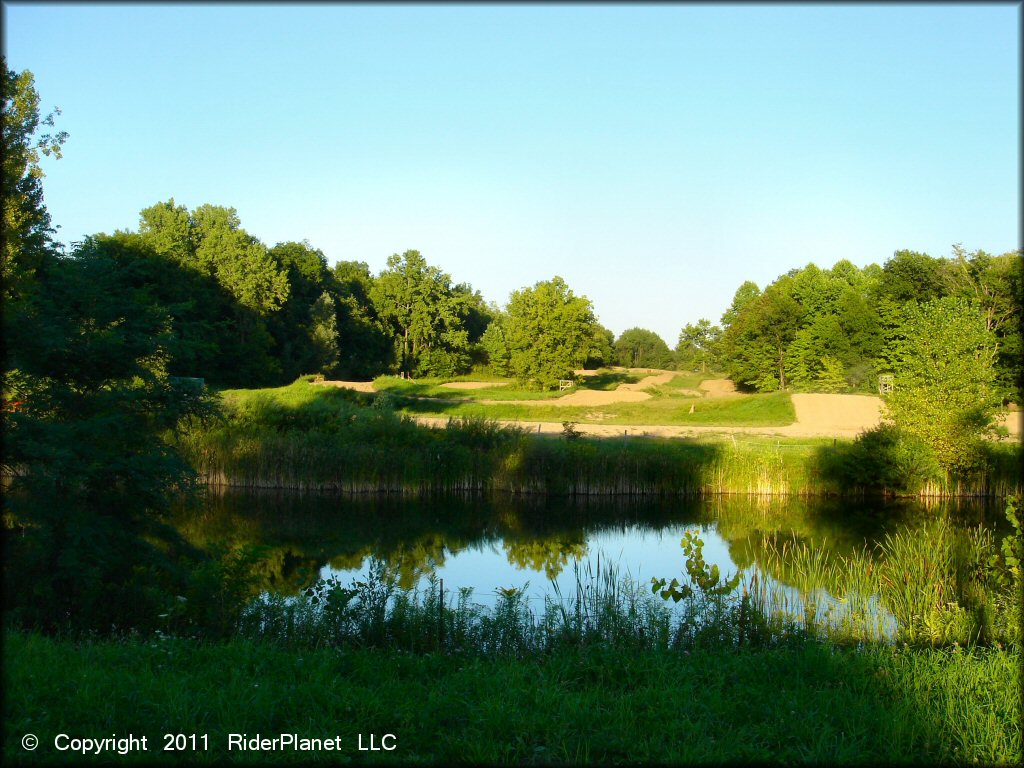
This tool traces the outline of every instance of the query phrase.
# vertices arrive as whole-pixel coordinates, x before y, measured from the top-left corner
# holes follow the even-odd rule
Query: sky
[[[593,302],[599,321],[618,335],[629,327],[650,328],[675,347],[682,326],[705,317],[717,323],[743,280],[764,286],[791,269],[847,259],[858,265],[881,264],[902,248],[948,257],[954,243],[996,254],[1020,248],[1020,9],[1016,4],[856,5],[477,5],[74,4],[4,2],[4,49],[10,69],[33,71],[44,114],[59,105],[57,128],[69,132],[63,159],[43,161],[45,200],[61,241],[69,244],[90,234],[137,229],[140,209],[171,198],[191,209],[205,203],[234,207],[247,231],[267,244],[307,240],[330,261],[361,260],[378,274],[389,255],[410,249],[503,307],[512,291],[558,275]]]

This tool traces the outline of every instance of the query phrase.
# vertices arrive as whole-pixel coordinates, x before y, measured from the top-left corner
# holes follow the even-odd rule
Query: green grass
[[[663,396],[640,402],[582,406],[558,406],[538,404],[500,403],[483,404],[466,401],[445,403],[423,399],[399,399],[397,404],[403,412],[412,415],[424,415],[497,419],[507,421],[557,422],[571,421],[578,423],[647,426],[785,426],[794,422],[795,414],[790,397],[785,392],[732,398],[710,399],[685,396]],[[695,413],[689,412],[692,405]]]
[[[301,380],[277,389],[223,391],[226,419],[205,425],[194,424],[171,438],[207,483],[248,487],[402,492],[490,490],[568,494],[688,494],[729,493],[802,495],[845,492],[841,478],[828,471],[830,457],[841,449],[822,441],[741,436],[713,439],[670,439],[639,436],[570,440],[557,436],[534,436],[471,413],[495,415],[495,410],[550,411],[557,421],[582,421],[594,409],[533,407],[524,404],[451,406],[443,414],[450,417],[447,427],[436,429],[417,425],[409,416],[392,410],[398,400],[387,393],[360,393],[337,388],[315,386]],[[692,416],[679,407],[677,397],[621,406],[603,424],[636,423],[639,412],[655,423],[668,421],[651,415],[669,405],[678,419],[704,423],[751,423],[793,414],[789,396],[775,394],[703,402]],[[979,478],[981,492],[1010,491],[1019,484],[1019,446],[999,446],[999,459],[989,477]],[[405,400],[408,409],[419,403],[435,409],[429,400]],[[970,492],[972,487],[955,486],[953,492]]]
[[[392,376],[381,376],[374,380],[374,387],[380,391],[387,391],[396,397],[409,398],[429,398],[439,400],[443,403],[452,402],[485,400],[518,401],[539,401],[556,399],[568,393],[555,390],[540,391],[523,388],[514,380],[491,375],[467,375],[447,378],[425,378],[410,380]],[[577,387],[569,391],[584,390],[610,391],[625,383],[636,383],[651,375],[644,373],[631,373],[600,368],[596,375],[581,378]],[[443,384],[460,381],[482,381],[496,385],[503,385],[474,390],[445,388]]]
[[[239,640],[210,644],[182,639],[71,642],[12,631],[4,640],[5,757],[18,763],[101,762],[96,758],[55,752],[52,740],[58,732],[82,736],[147,735],[153,751],[113,757],[119,763],[239,762],[476,763],[492,764],[777,762],[858,764],[895,763],[1018,764],[1021,758],[1019,681],[1022,658],[1019,651],[981,650],[959,651],[873,647],[859,652],[813,643],[755,651],[623,651],[605,646],[566,648],[529,659],[333,649],[291,651],[271,644]],[[228,733],[341,737],[341,752],[227,752]],[[164,733],[209,734],[209,751],[178,753],[161,751]],[[359,734],[366,745],[369,735],[396,734],[398,748],[392,752],[358,752]],[[30,754],[19,743],[25,733],[36,733],[42,745]]]

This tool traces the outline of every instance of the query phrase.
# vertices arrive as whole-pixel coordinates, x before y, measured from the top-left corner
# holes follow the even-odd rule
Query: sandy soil
[[[804,428],[836,435],[852,432],[856,434],[865,429],[877,425],[881,419],[882,400],[878,397],[867,395],[806,394],[794,393],[791,397],[796,415],[796,424]]]
[[[492,388],[508,386],[506,382],[461,381],[460,381],[458,382],[451,382],[439,385],[444,388],[460,390],[471,390]]]
[[[721,397],[739,395],[735,385],[731,380],[725,379],[705,379],[699,385],[699,389],[706,393],[711,397]]]
[[[697,436],[703,434],[737,434],[741,433],[801,437],[853,437],[880,423],[882,402],[877,396],[860,395],[796,393],[792,397],[796,419],[792,425],[773,427],[611,425],[578,423],[575,428],[581,433],[598,436],[644,435],[663,437]],[[613,391],[579,390],[557,399],[532,402],[538,405],[572,405],[599,406],[625,402],[638,402],[651,398],[642,388],[669,382],[677,373],[664,371],[633,384],[623,384]],[[737,393],[732,382],[727,380],[704,380],[699,387],[710,397],[744,396]],[[1018,440],[1024,432],[1024,411],[1017,410],[1003,415],[998,422],[1007,427],[1011,437]],[[541,433],[561,433],[562,425],[556,422],[502,421],[503,424],[515,425]],[[371,382],[325,381],[319,385],[347,387],[365,392],[375,391]],[[443,386],[455,389],[474,389],[503,385],[490,382],[453,382]],[[447,424],[447,417],[416,417],[421,424],[442,425]],[[502,403],[506,401],[479,400],[480,403]]]
[[[652,369],[627,369],[633,373],[655,373],[638,382],[621,384],[614,390],[607,391],[579,389],[569,394],[556,399],[540,401],[534,401],[534,405],[573,406],[599,406],[629,402],[638,402],[650,399],[651,395],[643,390],[655,386],[666,383],[676,376],[678,372],[666,371],[656,371]]]
[[[320,386],[331,386],[352,389],[358,391],[371,393],[376,391],[373,386],[373,382],[362,382],[334,380],[324,380],[326,381],[314,382],[311,383]]]

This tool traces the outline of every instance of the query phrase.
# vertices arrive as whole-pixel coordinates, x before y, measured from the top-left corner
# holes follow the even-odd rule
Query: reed
[[[318,489],[356,493],[510,492],[585,495],[689,496],[734,493],[756,496],[808,496],[852,491],[821,470],[823,443],[759,439],[686,440],[633,437],[570,440],[532,434],[479,417],[452,417],[444,428],[423,427],[392,408],[385,395],[370,396],[345,390],[315,387],[301,381],[278,390],[225,393],[225,416],[217,423],[193,426],[170,437],[207,484],[252,488]],[[1001,493],[1017,488],[1020,479],[1010,477],[1010,460],[1020,452],[1001,448],[992,472],[969,483],[925,486],[923,494]]]

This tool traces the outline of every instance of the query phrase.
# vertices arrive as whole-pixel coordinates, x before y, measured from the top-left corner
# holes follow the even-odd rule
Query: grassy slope
[[[648,401],[594,406],[551,406],[537,402],[557,398],[563,393],[531,391],[515,388],[510,381],[504,380],[509,386],[472,390],[457,390],[440,387],[447,379],[404,380],[394,377],[381,377],[374,382],[376,388],[394,395],[401,411],[413,415],[491,418],[505,420],[642,425],[767,426],[783,426],[794,422],[795,414],[788,392],[732,398],[710,399],[692,396],[683,391],[696,388],[702,379],[701,375],[682,373],[667,384],[653,389],[654,397]],[[325,389],[298,382],[287,387],[258,390],[226,390],[224,395],[237,401],[261,394],[269,395],[281,402],[292,405],[310,401]],[[641,381],[647,375],[607,372],[584,382],[581,389],[609,391],[622,383]],[[500,400],[508,402],[479,404],[478,400]]]
[[[955,762],[1013,763],[1021,759],[1019,683],[1020,651],[955,651],[876,648],[858,652],[815,643],[753,652],[621,652],[601,646],[560,651],[532,660],[406,654],[389,651],[289,651],[267,644],[238,641],[212,645],[183,640],[72,643],[12,632],[4,644],[5,756],[22,761],[84,761],[53,750],[53,735],[149,734],[151,748],[163,746],[162,733],[209,733],[210,752],[183,755],[189,761],[304,762],[313,757],[335,761],[521,763],[759,762],[764,760],[821,763]],[[341,736],[346,748],[340,753],[227,753],[227,733],[271,736],[288,732],[304,737]],[[393,752],[357,752],[357,736],[396,734],[399,748]],[[115,758],[119,762],[181,761],[181,754],[154,751]],[[20,737],[35,732],[42,744],[34,754],[21,750]]]
[[[401,400],[402,411],[414,415],[425,415],[481,417],[509,420],[637,425],[782,426],[793,423],[795,415],[790,397],[784,392],[738,398],[708,399],[679,396],[656,397],[642,402],[587,406],[555,406],[510,404],[438,403],[427,400]],[[690,405],[694,405],[694,413],[689,413]]]

